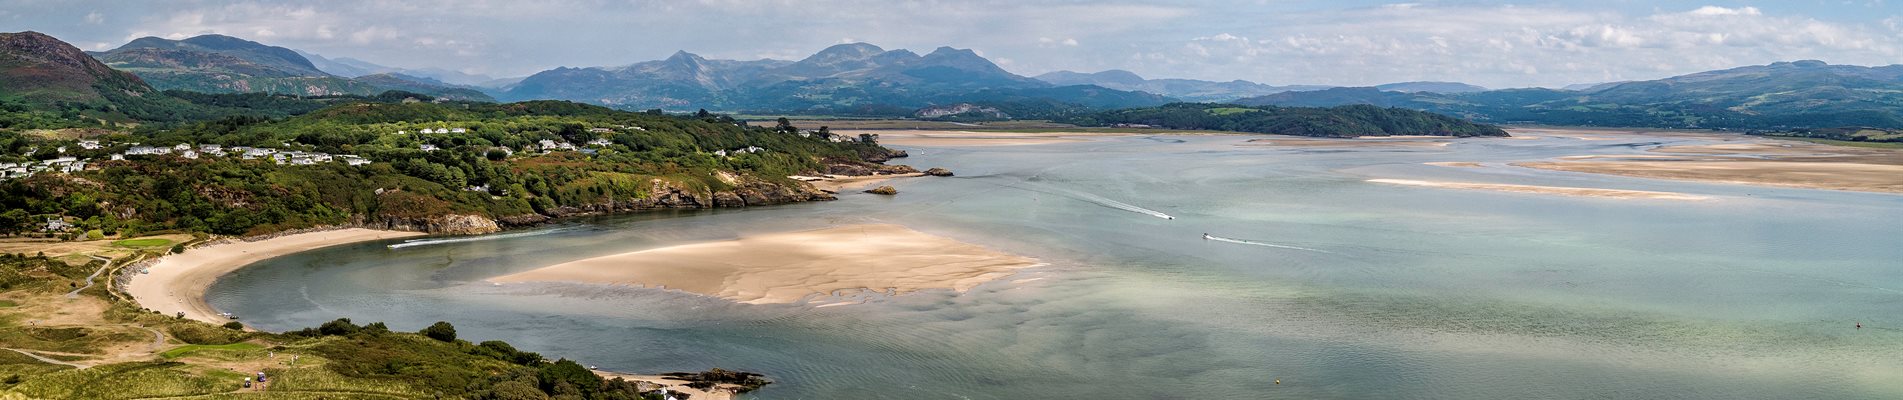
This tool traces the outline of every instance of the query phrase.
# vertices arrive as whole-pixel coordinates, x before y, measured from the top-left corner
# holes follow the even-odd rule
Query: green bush
[[[419,333],[425,336],[439,341],[448,342],[454,342],[457,335],[455,329],[450,323],[443,321],[439,321],[420,331]]]

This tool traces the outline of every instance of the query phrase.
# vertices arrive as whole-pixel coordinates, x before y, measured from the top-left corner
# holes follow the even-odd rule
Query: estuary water
[[[907,165],[952,168],[959,176],[896,181],[900,196],[845,194],[836,202],[731,210],[656,213],[579,220],[503,235],[448,241],[363,243],[267,259],[221,280],[210,290],[210,304],[266,331],[298,329],[340,317],[411,331],[444,319],[471,341],[496,340],[610,370],[634,372],[696,371],[714,367],[762,372],[779,382],[750,396],[765,399],[1325,398],[1521,399],[1526,398],[1900,398],[1903,389],[1903,196],[1642,179],[1517,168],[1504,163],[1585,154],[1638,154],[1658,145],[1707,143],[1722,139],[1680,136],[1518,140],[1464,139],[1447,146],[1279,147],[1246,142],[1251,136],[1137,136],[1029,146],[911,148]],[[667,290],[555,285],[494,286],[482,279],[584,258],[761,233],[869,222],[893,223],[1039,259],[1050,264],[964,292],[924,292],[843,306],[747,305]],[[1365,182],[1373,177],[1681,192],[1712,198],[1704,201],[1612,199],[1387,185]],[[1480,169],[1423,165],[1435,161],[1479,161]]]

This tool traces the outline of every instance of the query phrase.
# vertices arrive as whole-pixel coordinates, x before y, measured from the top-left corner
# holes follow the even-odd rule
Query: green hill
[[[1173,129],[1215,130],[1320,137],[1337,137],[1341,138],[1367,136],[1422,135],[1464,137],[1487,136],[1509,136],[1505,131],[1495,126],[1479,124],[1443,115],[1398,108],[1384,108],[1366,105],[1354,105],[1325,108],[1303,107],[1249,106],[1197,103],[1176,103],[1159,107],[1116,110],[1073,117],[1063,121],[1085,126],[1139,125]]]

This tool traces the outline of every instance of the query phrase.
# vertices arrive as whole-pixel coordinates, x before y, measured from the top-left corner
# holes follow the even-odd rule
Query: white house
[[[464,128],[454,128],[449,130],[452,133],[465,133],[468,131]]]
[[[81,148],[89,150],[94,150],[102,148],[101,143],[97,140],[80,140],[78,143]]]
[[[427,151],[434,151],[438,150],[438,147],[432,144],[425,143],[418,146],[420,150]]]

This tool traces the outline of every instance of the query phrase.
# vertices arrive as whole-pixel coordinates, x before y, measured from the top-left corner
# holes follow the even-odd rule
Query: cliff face
[[[456,235],[481,234],[498,232],[502,229],[497,220],[477,215],[454,214],[433,217],[411,218],[387,217],[380,219],[362,220],[353,225],[366,228],[390,230],[423,232],[433,234]]]

